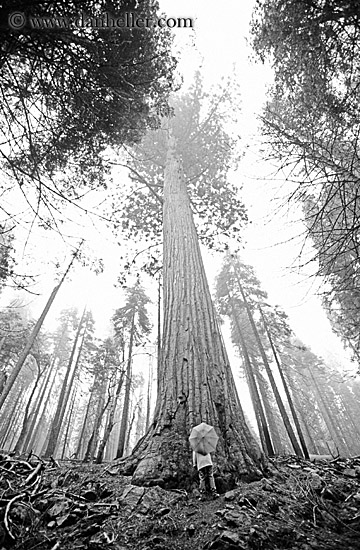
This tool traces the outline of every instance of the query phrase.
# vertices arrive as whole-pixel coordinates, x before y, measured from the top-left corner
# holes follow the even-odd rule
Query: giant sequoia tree
[[[234,478],[258,475],[262,460],[262,455],[246,424],[234,383],[229,362],[219,329],[206,278],[191,206],[199,216],[203,216],[202,234],[207,242],[211,243],[211,232],[236,231],[244,220],[244,208],[236,195],[237,190],[226,182],[227,170],[232,161],[231,141],[222,125],[219,96],[214,97],[207,112],[201,112],[200,104],[203,99],[199,80],[189,95],[176,105],[174,119],[164,125],[164,131],[150,137],[147,151],[143,149],[142,162],[132,166],[132,175],[143,185],[132,204],[143,205],[141,221],[149,219],[150,223],[145,226],[146,233],[158,237],[159,220],[163,219],[163,332],[158,377],[158,395],[153,421],[147,433],[135,448],[131,457],[123,465],[133,472],[133,484],[187,485],[190,476],[191,464],[188,437],[192,427],[202,421],[213,424],[220,437],[216,457],[223,475]],[[162,214],[156,206],[154,191],[163,207]],[[223,92],[223,99],[229,101],[228,92]],[[149,210],[154,214],[147,218]],[[144,189],[144,181],[149,192]]]
[[[358,1],[263,0],[257,3],[252,26],[254,49],[261,59],[270,58],[276,78],[263,117],[263,129],[271,145],[271,154],[286,172],[289,180],[295,180],[296,186],[291,185],[291,197],[303,202],[308,235],[312,238],[319,263],[319,272],[331,285],[333,291],[326,296],[326,305],[334,325],[358,356],[360,343],[358,337],[358,299],[357,274],[360,254],[358,237],[359,223],[359,140],[360,128],[358,115],[360,99],[359,79],[360,75],[359,54],[360,11]]]

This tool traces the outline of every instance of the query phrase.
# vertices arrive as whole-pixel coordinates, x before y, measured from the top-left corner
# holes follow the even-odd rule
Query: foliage
[[[261,284],[255,273],[253,267],[242,262],[239,256],[228,254],[224,258],[221,269],[216,278],[216,302],[219,313],[229,317],[231,321],[231,333],[232,341],[238,346],[240,341],[239,334],[240,329],[246,343],[246,347],[251,355],[256,361],[257,365],[261,363],[261,356],[259,348],[255,338],[254,332],[250,324],[239,286],[237,276],[239,277],[253,314],[258,314],[257,304],[264,303],[267,298],[267,293],[261,288]],[[260,324],[258,326],[264,348],[268,349],[269,345],[267,340],[264,336],[264,331]]]
[[[8,279],[12,277],[13,273],[14,265],[14,260],[13,255],[14,251],[13,246],[13,239],[14,237],[12,233],[4,224],[0,224],[0,292],[7,283]]]
[[[79,313],[77,307],[71,307],[61,310],[59,315],[58,324],[54,332],[53,337],[54,355],[59,358],[62,363],[65,364],[69,358],[73,341],[73,338],[79,322]]]
[[[15,181],[18,185],[19,197],[24,199],[33,215],[38,216],[45,228],[52,227],[56,220],[62,219],[60,207],[70,202],[77,204],[84,192],[105,185],[104,177],[109,170],[103,154],[107,147],[136,143],[148,127],[158,127],[160,114],[168,112],[167,97],[172,85],[175,62],[170,53],[171,36],[167,29],[156,28],[146,29],[86,27],[82,28],[32,29],[28,26],[15,32],[10,26],[2,29],[1,37],[0,88],[2,100],[0,105],[2,170],[7,175],[10,190]],[[130,10],[140,16],[155,20],[158,10],[158,4],[149,0],[137,3],[120,0],[114,2],[87,0],[64,2],[31,1],[16,3],[16,9],[24,12],[26,16],[52,16],[76,19],[83,13],[95,17],[103,17],[105,13],[117,18]],[[14,8],[12,0],[2,3],[2,15],[5,21]]]
[[[161,244],[163,187],[169,132],[176,138],[176,154],[181,160],[199,238],[208,248],[226,249],[230,237],[238,239],[242,227],[247,220],[245,207],[238,196],[240,186],[229,183],[229,171],[235,169],[241,157],[236,137],[232,133],[231,128],[240,109],[239,91],[232,81],[224,82],[220,88],[206,93],[199,73],[197,74],[193,84],[187,92],[173,97],[171,103],[174,115],[171,119],[165,119],[161,129],[149,131],[140,145],[136,146],[129,154],[128,167],[132,184],[125,197],[123,193],[114,196],[114,207],[118,225],[133,238],[136,237],[151,245],[147,269],[153,274],[159,267],[159,255],[155,245]]]
[[[238,255],[232,254],[226,254],[221,269],[216,278],[216,295],[219,313],[233,317],[232,306],[235,307],[235,312],[245,332],[247,343],[260,361],[259,350],[255,340],[253,332],[249,324],[243,297],[240,290],[239,280],[244,291],[258,329],[264,348],[269,349],[269,342],[265,332],[264,322],[260,312],[260,307],[267,325],[271,330],[272,337],[278,347],[282,348],[287,345],[293,333],[289,325],[288,316],[278,305],[273,306],[268,303],[268,294],[262,287],[260,281],[257,277],[253,267],[244,263]],[[236,324],[232,323],[232,332],[236,342],[238,341]]]
[[[134,319],[134,341],[135,345],[140,344],[143,340],[144,335],[149,335],[151,328],[151,324],[146,307],[150,300],[146,295],[142,286],[138,283],[126,289],[125,305],[117,309],[116,310],[112,318],[114,326],[116,341],[123,342],[132,330],[132,322]]]
[[[108,376],[110,379],[114,377],[117,369],[121,363],[118,347],[112,338],[108,337],[103,340],[98,341],[91,359],[89,363],[90,370],[95,379],[95,385],[99,384],[98,380],[102,380],[104,376]]]
[[[81,377],[84,372],[92,372],[92,365],[96,360],[94,359],[97,353],[98,349],[98,343],[95,337],[95,323],[92,312],[90,311],[86,311],[83,323],[84,329],[81,338],[81,353],[77,360],[79,364],[79,372],[78,377]]]
[[[303,203],[308,234],[313,241],[320,274],[330,283],[331,293],[324,298],[329,315],[343,338],[358,352],[359,342],[354,336],[352,327],[358,325],[357,308],[348,308],[349,303],[357,301],[357,275],[359,263],[358,227],[359,209],[359,165],[358,142],[360,127],[358,115],[360,96],[359,80],[360,76],[360,44],[359,40],[360,24],[358,3],[354,0],[320,1],[266,0],[258,2],[252,25],[253,46],[260,59],[270,58],[275,72],[275,81],[263,118],[264,133],[271,143],[272,155],[285,171],[289,180],[294,179],[296,183],[295,191],[291,190],[291,197]]]
[[[1,343],[0,356],[0,360],[3,368],[7,367],[9,369],[14,365],[23,348],[24,342],[28,337],[34,325],[34,321],[27,318],[27,313],[21,306],[11,303],[9,307],[0,312],[0,339]]]
[[[359,328],[360,320],[359,314],[360,294],[358,285],[359,255],[360,251],[357,234],[358,218],[360,214],[359,207],[357,203],[357,186],[346,187],[341,194],[335,193],[326,201],[316,202],[314,198],[308,198],[305,205],[307,222],[313,241],[318,252],[319,272],[330,285],[330,289],[323,294],[323,301],[334,331],[339,335],[352,352],[355,360],[359,361],[360,345]]]

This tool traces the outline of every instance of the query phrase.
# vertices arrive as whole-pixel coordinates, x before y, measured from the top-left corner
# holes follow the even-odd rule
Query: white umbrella
[[[192,449],[197,452],[204,455],[209,453],[215,451],[218,439],[218,437],[213,426],[212,426],[204,422],[194,427],[191,432],[189,439]]]

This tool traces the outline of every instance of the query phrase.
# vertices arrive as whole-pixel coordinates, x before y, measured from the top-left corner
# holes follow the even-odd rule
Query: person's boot
[[[211,491],[211,495],[213,499],[219,498],[220,495],[217,492],[216,488],[212,488]]]
[[[201,501],[205,501],[206,499],[206,491],[204,490],[200,490],[200,495],[199,500]]]

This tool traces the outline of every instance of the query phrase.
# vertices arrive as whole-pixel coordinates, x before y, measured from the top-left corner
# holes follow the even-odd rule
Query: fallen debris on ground
[[[131,485],[131,477],[118,475],[116,465],[100,465],[69,462],[44,461],[33,455],[26,459],[2,454],[0,458],[0,520],[0,550],[167,550],[278,550],[283,549],[314,550],[354,550],[360,548],[360,457],[306,461],[293,456],[284,456],[271,459],[268,477],[255,482],[241,484],[218,499],[199,502],[197,488],[190,494],[180,489],[167,491],[157,486],[145,488]]]

